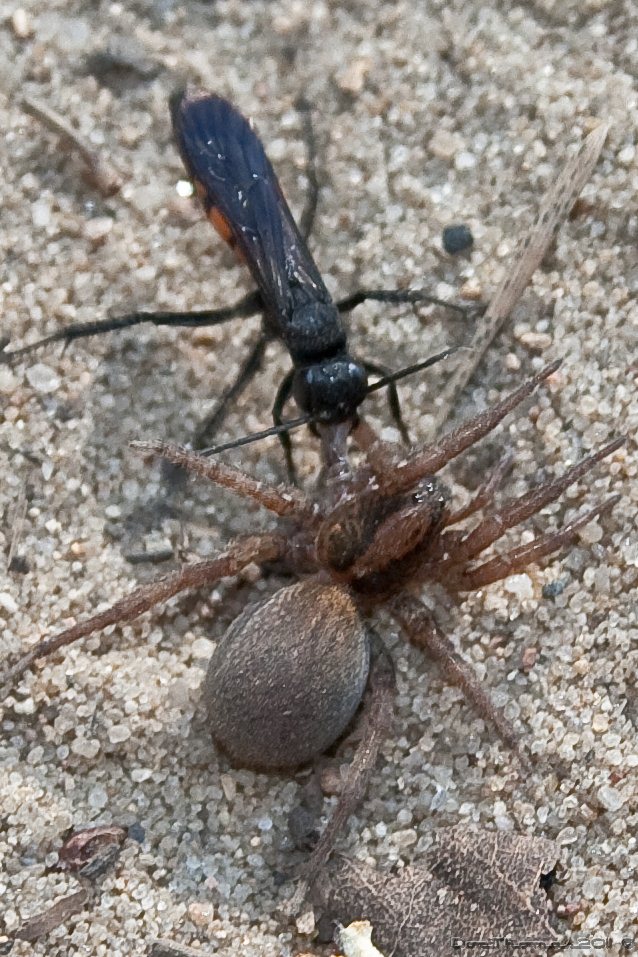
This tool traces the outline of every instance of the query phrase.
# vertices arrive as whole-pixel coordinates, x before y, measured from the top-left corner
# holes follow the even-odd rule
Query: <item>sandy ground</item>
[[[136,307],[172,309],[226,304],[249,288],[246,274],[175,187],[183,172],[170,139],[166,95],[185,78],[229,96],[257,121],[295,211],[303,206],[305,150],[294,98],[302,91],[313,102],[322,190],[312,246],[330,289],[341,295],[361,287],[427,286],[442,296],[495,288],[551,177],[600,118],[612,124],[607,144],[583,200],[459,403],[459,413],[483,407],[549,358],[565,359],[555,382],[447,476],[460,501],[504,446],[517,452],[511,486],[519,492],[622,431],[630,443],[535,523],[542,529],[615,489],[623,499],[613,512],[588,527],[573,551],[522,579],[492,586],[454,606],[433,595],[441,619],[534,752],[562,761],[563,774],[520,775],[513,758],[383,616],[377,624],[396,661],[399,681],[395,739],[387,742],[367,800],[339,843],[342,850],[380,865],[419,861],[435,829],[465,821],[549,837],[560,846],[559,882],[552,892],[559,931],[606,943],[597,953],[616,953],[623,934],[637,942],[637,625],[636,340],[638,129],[638,11],[632,0],[542,0],[515,7],[502,3],[229,2],[180,4],[166,0],[95,4],[35,1],[1,7],[2,335],[21,345],[66,324]],[[36,944],[15,943],[12,954],[144,955],[155,936],[201,946],[203,954],[286,955],[321,948],[273,913],[285,894],[277,878],[293,862],[286,826],[299,781],[235,771],[212,751],[198,708],[198,687],[213,644],[242,607],[280,584],[248,578],[180,599],[130,626],[72,649],[22,681],[8,699],[1,722],[0,934],[11,936],[21,922],[77,887],[76,880],[53,869],[62,837],[72,825],[111,822],[142,825],[144,841],[127,843],[117,868],[104,879],[94,905]],[[129,552],[172,544],[187,558],[212,553],[231,536],[269,521],[233,498],[197,483],[182,498],[182,520],[161,521],[159,475],[126,449],[130,439],[154,436],[186,440],[214,397],[231,378],[258,325],[257,319],[203,332],[143,329],[46,351],[13,371],[0,367],[0,438],[3,554],[14,538],[18,571],[1,570],[0,654],[14,654],[57,625],[106,604],[159,571],[127,562]],[[442,312],[361,307],[351,318],[353,351],[396,367],[469,336],[469,323]],[[64,116],[120,171],[122,192],[107,199],[81,178],[81,163],[19,105],[24,93],[39,98]],[[228,437],[263,427],[287,358],[272,345],[265,370],[227,420]],[[401,388],[407,419],[416,439],[425,437],[445,371],[439,368]],[[98,82],[87,70],[87,57],[117,40],[157,69]],[[283,478],[281,453],[273,442],[234,453],[233,460],[267,480]],[[470,259],[452,259],[441,253],[441,229],[459,220],[471,224],[476,243]],[[298,437],[299,462],[307,481],[318,466],[314,440]],[[389,423],[382,403],[375,399],[368,412],[379,429]]]

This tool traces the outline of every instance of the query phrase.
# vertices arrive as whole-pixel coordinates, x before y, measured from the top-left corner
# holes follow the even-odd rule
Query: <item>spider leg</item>
[[[190,444],[196,450],[203,449],[212,444],[212,440],[226,416],[228,410],[231,405],[244,391],[261,367],[266,346],[270,338],[262,332],[259,337],[252,345],[237,373],[235,379],[228,388],[224,390],[211,411],[199,424],[196,429]],[[166,462],[162,470],[162,478],[167,486],[167,491],[169,495],[176,492],[183,483],[185,476],[183,469]],[[167,504],[163,502],[162,509],[166,509]]]
[[[424,477],[433,475],[449,462],[495,429],[505,416],[536,390],[543,381],[556,372],[560,365],[560,361],[556,361],[543,369],[536,375],[529,379],[498,403],[476,416],[468,420],[436,441],[411,454],[390,472],[378,476],[383,485],[383,493],[392,494],[407,491]],[[369,457],[374,468],[374,448]]]
[[[314,508],[303,493],[295,487],[289,486],[272,487],[235,468],[182,447],[159,441],[135,441],[130,443],[130,447],[143,455],[155,455],[183,468],[187,471],[211,481],[232,491],[242,497],[252,499],[270,511],[280,516],[288,516],[308,520],[312,520],[316,513]]]
[[[360,739],[337,805],[314,849],[303,867],[297,887],[286,908],[289,914],[297,914],[309,889],[330,857],[339,833],[365,796],[372,773],[375,767],[380,748],[387,736],[391,721],[392,709],[396,688],[394,669],[392,660],[380,641],[375,641],[364,711],[358,732]]]
[[[282,557],[286,549],[285,538],[272,535],[258,535],[238,540],[226,552],[214,559],[185,565],[177,572],[155,582],[141,586],[106,610],[78,623],[47,639],[43,639],[13,665],[0,672],[0,686],[14,681],[24,673],[34,662],[51,654],[59,649],[109,626],[133,620],[156,605],[185,590],[211,584],[222,578],[235,575],[248,564],[269,562]]]
[[[445,526],[451,526],[469,517],[490,504],[495,494],[511,467],[514,459],[513,452],[508,451],[501,458],[492,472],[482,484],[468,503],[463,507],[452,513],[445,521]]]
[[[397,461],[405,457],[405,450],[401,445],[380,439],[378,434],[363,416],[359,415],[357,422],[350,432],[350,436],[360,450],[365,452],[367,462],[375,476],[383,476],[395,470]]]
[[[467,571],[461,571],[456,580],[456,585],[461,591],[477,589],[521,571],[531,563],[539,560],[557,551],[573,540],[579,530],[599,515],[611,509],[620,499],[620,495],[613,495],[563,527],[545,535],[540,536],[528,544],[514,548],[504,554]]]
[[[472,559],[503,536],[506,531],[527,520],[547,505],[556,500],[567,488],[591,470],[594,465],[621,447],[626,440],[623,436],[609,443],[597,452],[583,459],[554,481],[545,483],[515,499],[508,501],[492,514],[488,516],[473,530],[464,539],[455,549],[454,554],[442,565],[460,565]]]
[[[465,697],[480,716],[494,727],[502,740],[517,756],[524,766],[530,767],[529,760],[521,751],[518,737],[510,724],[493,703],[473,669],[458,655],[449,639],[445,636],[428,610],[419,600],[409,595],[404,594],[393,599],[390,605],[391,614],[401,625],[410,641],[421,649],[438,664],[446,680],[460,688]]]

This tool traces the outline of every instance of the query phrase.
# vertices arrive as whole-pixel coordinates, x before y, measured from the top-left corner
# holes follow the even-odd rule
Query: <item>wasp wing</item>
[[[330,303],[330,298],[317,268],[297,227],[260,140],[248,121],[230,102],[216,95],[198,91],[187,91],[172,98],[171,109],[175,138],[185,166],[194,183],[209,219],[249,268],[261,294],[266,314],[285,337],[285,323],[293,304],[291,296],[293,287],[306,287],[311,298]]]

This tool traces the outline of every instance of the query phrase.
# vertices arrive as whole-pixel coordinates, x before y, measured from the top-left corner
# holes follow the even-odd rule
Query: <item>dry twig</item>
[[[49,129],[57,134],[71,149],[79,154],[85,165],[87,174],[90,181],[104,197],[110,197],[119,191],[122,185],[121,178],[112,165],[101,157],[93,147],[61,116],[39,100],[32,97],[24,96],[22,100],[22,108],[29,114],[41,122]]]
[[[459,364],[441,392],[442,400],[436,414],[434,427],[437,432],[448,419],[460,393],[467,386],[489,346],[514,308],[546,253],[561,223],[569,213],[576,199],[591,175],[606,139],[609,127],[602,123],[585,138],[576,155],[570,158],[544,197],[535,222],[518,248],[515,264],[508,270],[492,298],[467,348],[462,351]]]

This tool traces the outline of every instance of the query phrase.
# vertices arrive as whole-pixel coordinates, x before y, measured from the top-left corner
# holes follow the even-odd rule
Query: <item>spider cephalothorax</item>
[[[0,678],[5,683],[23,673],[34,661],[79,638],[110,625],[128,621],[187,588],[205,586],[237,573],[248,564],[284,563],[301,581],[280,590],[260,605],[245,608],[218,644],[209,665],[203,691],[213,737],[236,763],[268,770],[295,767],[318,756],[342,735],[368,688],[360,745],[338,805],[310,859],[306,873],[315,875],[329,854],[337,832],[363,794],[389,723],[395,686],[391,661],[383,646],[371,641],[366,617],[382,603],[410,639],[438,662],[448,679],[460,685],[469,701],[512,748],[518,751],[517,738],[468,665],[458,655],[418,596],[418,585],[435,580],[457,591],[471,591],[512,574],[568,544],[582,527],[618,500],[613,495],[567,524],[528,543],[482,561],[481,555],[511,528],[530,518],[622,445],[621,437],[568,469],[561,476],[518,497],[495,504],[495,494],[508,468],[504,459],[463,509],[452,510],[447,492],[435,476],[444,465],[493,430],[503,418],[558,368],[557,362],[529,380],[495,406],[469,420],[434,443],[404,454],[377,440],[363,421],[352,434],[366,456],[363,465],[352,470],[339,452],[315,496],[307,496],[294,487],[270,487],[237,470],[175,446],[151,442],[135,443],[141,452],[162,457],[264,506],[281,518],[278,529],[236,540],[217,558],[187,565],[173,575],[139,589],[107,610],[37,645]]]

